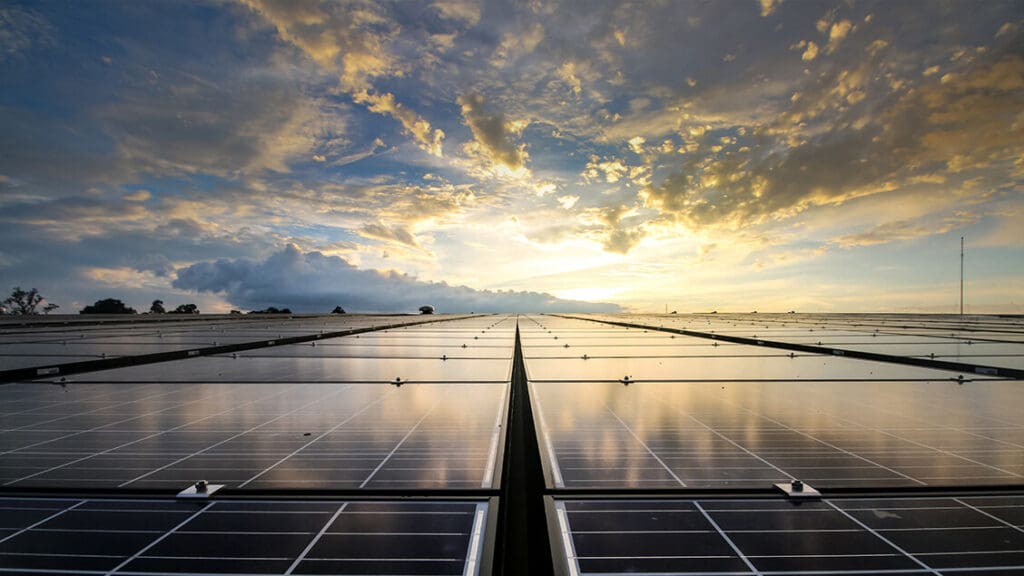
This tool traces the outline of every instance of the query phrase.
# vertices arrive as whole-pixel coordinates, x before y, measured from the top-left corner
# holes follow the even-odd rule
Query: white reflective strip
[[[471,539],[469,543],[468,555],[463,574],[465,576],[476,576],[479,571],[478,563],[481,555],[483,541],[482,534],[486,519],[487,505],[480,502],[477,506]]]
[[[565,508],[563,502],[556,502],[555,505],[557,513],[561,536],[569,570],[571,576],[579,576],[579,570],[578,563]]]

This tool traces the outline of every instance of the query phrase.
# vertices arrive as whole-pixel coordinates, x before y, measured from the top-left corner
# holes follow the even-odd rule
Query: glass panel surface
[[[555,536],[570,573],[581,574],[826,574],[970,574],[1009,574],[1024,570],[1024,535],[1019,526],[1024,496],[1001,497],[850,499],[835,499],[798,503],[776,500],[561,500],[554,503],[552,525],[560,531]]]
[[[460,575],[480,573],[484,529],[489,511],[487,502],[465,501],[228,501],[192,502],[150,500],[22,499],[4,498],[0,500],[0,567],[9,572],[79,574],[237,574],[423,574]]]
[[[82,374],[69,378],[79,382],[280,382],[390,382],[394,380],[428,382],[478,381],[504,382],[508,380],[511,368],[511,360],[496,360],[464,358],[460,359],[358,358],[303,357],[257,358],[240,356],[236,357],[202,357]]]
[[[15,384],[0,387],[0,485],[78,488],[183,488],[200,479],[240,488],[489,488],[501,453],[500,437],[508,386],[504,384],[408,384],[400,387],[384,384],[281,384],[71,384],[65,388],[44,384]]]
[[[551,381],[564,380],[617,380],[627,376],[634,380],[669,380],[772,379],[795,380],[868,379],[915,379],[942,380],[955,379],[960,373],[942,370],[828,356],[807,355],[797,356],[754,356],[711,358],[599,358],[554,359],[534,358],[528,363],[527,370],[531,379]],[[755,350],[761,349],[756,347],[742,347]]]
[[[951,382],[793,382],[617,383],[530,383],[538,433],[554,486],[597,488],[770,488],[772,483],[800,479],[815,487],[937,486],[1024,484],[1024,387],[1016,381],[977,381],[961,385]]]

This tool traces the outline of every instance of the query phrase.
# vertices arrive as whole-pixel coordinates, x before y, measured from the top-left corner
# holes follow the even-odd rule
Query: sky
[[[966,312],[1024,314],[1024,7],[1019,0],[878,2],[793,0],[508,2],[457,0],[375,2],[278,0],[7,2],[0,5],[0,290],[35,287],[66,314],[111,296],[144,311],[155,298],[170,307],[193,301],[205,312],[285,307],[304,312],[352,311],[403,312],[431,303],[440,311],[698,312],[702,311],[957,312],[961,237],[966,237]]]

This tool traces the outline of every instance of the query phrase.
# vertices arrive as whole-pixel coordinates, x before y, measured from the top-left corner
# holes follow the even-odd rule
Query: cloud
[[[782,2],[782,0],[758,0],[761,11],[761,16],[766,17],[770,15],[775,12],[775,11]]]
[[[634,216],[635,210],[625,205],[614,205],[590,210],[590,215],[596,219],[603,228],[604,236],[602,246],[606,252],[626,254],[642,240],[645,235],[643,228],[637,225],[624,222]]]
[[[499,163],[513,170],[522,168],[524,164],[525,154],[522,146],[517,147],[512,143],[510,127],[501,113],[486,112],[484,98],[478,94],[467,94],[458,98],[464,120],[470,128],[477,143],[486,156],[494,162]]]
[[[339,304],[351,311],[374,312],[410,312],[425,304],[434,305],[439,312],[616,312],[621,310],[616,304],[598,304],[559,299],[547,293],[479,290],[463,286],[453,286],[440,282],[427,282],[408,275],[392,271],[360,270],[341,258],[316,252],[303,253],[295,245],[289,245],[263,260],[239,259],[201,262],[178,270],[175,288],[222,294],[233,305],[248,309],[260,309],[269,306],[286,306],[296,311],[324,312]]]
[[[849,34],[854,28],[851,21],[845,19],[832,23],[829,29],[828,40],[826,48],[827,52],[831,54],[837,50],[840,44]]]
[[[604,249],[609,252],[624,254],[628,253],[632,248],[638,244],[644,235],[642,229],[638,228],[626,229],[627,228],[615,227],[608,235],[603,245]]]
[[[980,216],[967,212],[958,212],[954,216],[945,218],[938,222],[918,222],[903,220],[887,222],[862,232],[835,238],[834,243],[846,248],[858,246],[868,246],[912,239],[927,236],[944,234],[956,229],[963,228],[976,223],[980,220]]]
[[[408,108],[397,102],[393,94],[387,93],[379,94],[362,91],[353,94],[353,101],[366,105],[369,110],[378,114],[387,115],[399,120],[406,132],[413,136],[420,148],[437,157],[443,157],[442,144],[445,137],[444,131],[440,129],[433,129],[430,123]]]
[[[544,27],[539,22],[534,22],[527,27],[504,34],[501,42],[494,52],[491,63],[499,68],[517,60],[532,53],[543,40],[545,35]]]
[[[292,43],[325,69],[341,69],[341,82],[347,91],[368,90],[372,78],[397,72],[400,66],[385,47],[389,39],[398,33],[397,26],[390,21],[379,6],[371,2],[356,0],[318,3],[314,2],[293,2],[286,0],[238,0],[265,18],[274,26],[282,40]]]
[[[268,171],[289,173],[292,160],[309,157],[316,148],[343,145],[346,120],[345,111],[323,99],[311,98],[277,77],[256,78],[228,71],[214,82],[185,74],[165,73],[154,83],[120,91],[120,97],[97,111],[106,131],[115,142],[119,153],[118,161],[137,173],[205,173],[231,177]]]
[[[126,201],[137,202],[145,202],[151,198],[151,194],[148,190],[140,189],[133,192],[123,195],[122,199]]]
[[[802,50],[801,59],[804,61],[812,61],[818,56],[819,50],[818,44],[812,41],[801,40],[800,42],[791,46],[790,49],[797,50]]]
[[[439,14],[443,19],[459,21],[470,27],[474,26],[480,21],[481,15],[480,3],[476,0],[435,0],[431,5]]]
[[[411,65],[392,53],[388,46],[401,30],[379,4],[357,0],[316,3],[307,2],[299,3],[282,0],[241,0],[273,25],[282,39],[296,46],[324,69],[340,71],[340,87],[351,95],[354,102],[365,105],[370,111],[396,118],[422,149],[437,157],[442,155],[441,143],[445,136],[444,130],[433,128],[427,120],[397,100],[393,93],[374,90],[373,83],[376,79],[403,76]],[[468,16],[470,12],[460,2],[442,2],[434,6],[446,17]]]
[[[407,229],[400,226],[389,226],[380,222],[366,224],[359,229],[359,233],[365,237],[380,240],[387,242],[396,242],[403,245],[420,250],[424,249],[417,241],[413,234]]]
[[[1021,176],[1014,174],[1014,162],[1024,155],[1024,119],[1020,115],[1021,94],[1024,89],[1024,58],[1006,51],[991,51],[941,77],[910,76],[897,91],[881,71],[886,69],[879,52],[850,68],[836,66],[810,80],[799,90],[800,96],[784,102],[788,109],[770,121],[749,128],[756,146],[730,151],[701,148],[698,154],[684,156],[683,165],[641,193],[647,205],[687,224],[693,231],[705,228],[741,229],[746,226],[786,221],[814,207],[842,204],[858,197],[893,193],[912,185],[928,185],[934,195],[947,194],[954,175],[957,183],[970,176],[982,178],[994,189],[1011,189]]]
[[[17,6],[5,6],[0,8],[0,63],[18,57],[35,46],[48,46],[54,43],[54,29],[43,16],[31,10],[27,10]]]

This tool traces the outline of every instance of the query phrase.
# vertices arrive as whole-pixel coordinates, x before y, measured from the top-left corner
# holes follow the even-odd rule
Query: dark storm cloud
[[[264,260],[240,259],[202,262],[178,270],[174,288],[222,294],[233,305],[248,309],[260,309],[270,306],[286,306],[296,311],[311,312],[325,312],[340,304],[347,310],[367,312],[391,312],[414,311],[424,304],[432,304],[440,312],[615,312],[621,309],[615,304],[590,303],[559,299],[549,294],[533,292],[493,291],[419,280],[406,274],[358,269],[339,257],[325,255],[319,252],[303,252],[292,244]]]

